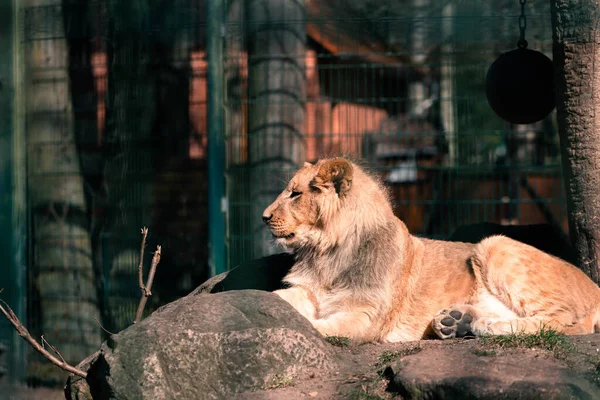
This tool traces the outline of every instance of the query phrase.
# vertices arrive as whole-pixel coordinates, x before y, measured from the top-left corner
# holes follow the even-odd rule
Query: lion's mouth
[[[282,239],[289,240],[294,238],[295,236],[294,232],[286,235],[277,235],[274,233],[273,232],[273,237],[277,239]]]

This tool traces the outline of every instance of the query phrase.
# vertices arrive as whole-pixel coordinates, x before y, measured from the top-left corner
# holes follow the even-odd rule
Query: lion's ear
[[[324,188],[333,187],[338,195],[344,195],[351,189],[353,174],[353,166],[348,160],[339,157],[327,160],[321,165],[315,177],[311,183],[311,187]]]
[[[306,167],[310,167],[313,165],[309,162],[304,162],[303,166]]]

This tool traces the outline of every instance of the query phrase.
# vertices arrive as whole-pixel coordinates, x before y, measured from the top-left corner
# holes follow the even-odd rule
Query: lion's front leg
[[[338,312],[324,319],[318,319],[312,322],[313,326],[324,336],[336,336],[347,337],[351,339],[365,341],[376,340],[373,334],[373,329],[370,317],[365,312]]]
[[[294,307],[299,313],[312,322],[317,318],[317,312],[316,303],[312,294],[302,287],[292,287],[290,288],[278,290],[273,292]]]

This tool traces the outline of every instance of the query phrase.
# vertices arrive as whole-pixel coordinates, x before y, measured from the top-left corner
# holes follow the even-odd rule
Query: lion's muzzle
[[[271,213],[264,213],[262,217],[263,222],[268,225],[271,220],[273,216]]]

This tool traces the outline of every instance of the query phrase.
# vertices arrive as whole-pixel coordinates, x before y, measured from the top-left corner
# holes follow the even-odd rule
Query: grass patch
[[[587,355],[586,360],[591,366],[590,376],[592,381],[597,385],[600,386],[600,356],[593,355],[591,356]]]
[[[386,351],[381,354],[377,363],[376,367],[381,368],[397,359],[410,355],[416,354],[422,350],[419,343],[417,343],[406,348],[398,350],[392,351]]]
[[[355,387],[351,390],[344,393],[342,398],[353,400],[383,400],[391,398],[393,395],[386,392],[386,388],[390,377],[386,375],[386,370],[392,362],[400,358],[420,352],[422,349],[419,342],[397,350],[389,351],[385,351],[381,353],[375,365],[376,374],[371,381],[362,383],[359,387]]]
[[[557,359],[565,359],[569,353],[575,350],[574,344],[569,340],[567,336],[551,328],[542,327],[538,332],[531,334],[527,334],[523,332],[519,332],[507,335],[489,336],[483,336],[479,338],[478,346],[475,351],[479,352],[479,355],[491,355],[498,350],[502,350],[516,348],[539,348],[552,352]]]
[[[369,390],[365,388],[360,388],[362,389],[356,389],[349,392],[344,395],[344,399],[345,398],[349,400],[385,400],[384,398],[378,395],[373,393],[369,393]]]
[[[293,378],[286,376],[277,374],[273,376],[269,382],[262,388],[265,389],[275,389],[287,387],[292,386],[294,385]]]
[[[473,354],[484,357],[495,356],[498,354],[497,350],[493,349],[489,349],[477,347],[473,350]]]
[[[349,338],[345,337],[337,336],[326,336],[325,340],[332,345],[338,347],[348,347],[350,343],[350,342]]]
[[[385,386],[381,386],[382,379],[378,378],[374,381],[369,383],[364,383],[359,386],[343,392],[339,392],[343,399],[354,400],[385,400],[391,397],[389,394],[385,392]]]

